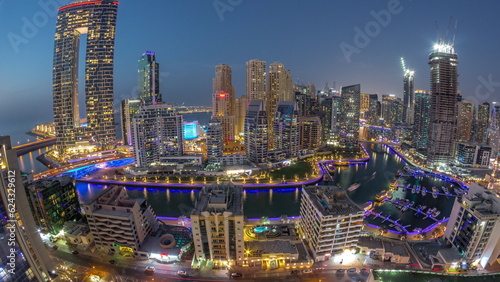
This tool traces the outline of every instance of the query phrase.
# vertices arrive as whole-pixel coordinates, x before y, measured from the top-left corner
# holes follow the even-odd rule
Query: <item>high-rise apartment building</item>
[[[414,71],[410,69],[404,69],[403,98],[403,104],[402,117],[402,121],[407,124],[414,124],[414,105],[415,101],[414,80]]]
[[[246,112],[248,104],[247,97],[248,96],[244,95],[239,98],[235,99],[236,116],[235,121],[235,133],[237,137],[237,138],[241,138],[243,136]]]
[[[130,198],[125,188],[120,186],[113,186],[104,190],[95,197],[83,205],[83,207],[88,224],[96,245],[99,248],[105,253],[120,253],[123,255],[137,256],[140,248],[147,236],[158,229],[158,221],[155,214],[147,200],[142,198]]]
[[[492,147],[482,144],[475,143],[469,142],[458,142],[456,146],[455,158],[456,162],[463,166],[479,167],[483,167],[487,168],[490,163],[490,158],[492,155]]]
[[[420,90],[415,90],[415,109],[414,113],[413,138],[413,146],[417,149],[426,149],[427,147],[429,130],[430,112],[431,95],[428,91]]]
[[[29,201],[26,195],[25,188],[22,175],[18,165],[16,151],[12,149],[10,136],[0,136],[0,236],[4,238],[0,246],[1,264],[0,281],[51,281],[50,274],[56,269],[53,260],[45,253],[47,252],[36,227],[34,219],[29,206]]]
[[[275,150],[280,150],[286,153],[288,158],[297,157],[299,149],[299,136],[298,113],[295,102],[278,102],[276,107],[276,111],[274,120],[273,125],[273,140]]]
[[[360,108],[360,85],[358,84],[356,85],[346,86],[341,88],[341,102],[340,127],[340,146],[346,149],[351,150],[355,150],[359,149],[358,141],[359,137],[359,130]]]
[[[365,118],[369,124],[375,125],[378,121],[380,119],[380,115],[378,113],[378,94],[369,94],[369,103],[368,110],[365,114]]]
[[[264,101],[260,100],[250,101],[245,120],[245,131],[244,135],[245,141],[245,150],[248,161],[255,164],[260,164],[267,163],[268,159],[269,144],[268,143],[269,136],[268,135],[268,118],[265,109]]]
[[[313,150],[317,149],[322,143],[322,125],[320,117],[316,116],[309,116],[305,117],[298,117],[299,127],[299,145],[300,149],[304,149]]]
[[[274,120],[276,116],[277,106],[279,102],[284,101],[295,101],[295,93],[293,89],[293,85],[290,71],[285,69],[283,64],[276,62],[269,65],[269,71],[268,75],[267,84],[266,107],[268,115],[268,124],[269,136],[274,136],[273,132],[274,128],[273,126]],[[275,148],[274,143],[274,139],[272,139],[270,144],[271,148]]]
[[[162,102],[162,96],[160,92],[160,75],[159,64],[156,60],[155,53],[151,51],[147,51],[138,59],[138,90],[139,98],[143,100],[147,103],[157,103]]]
[[[481,186],[477,183],[472,182],[470,186],[468,194],[461,199],[457,198],[454,204],[444,236],[446,241],[456,247],[466,260],[472,263],[479,263],[483,267],[496,263],[500,254],[500,198],[494,194],[495,192]]]
[[[475,142],[486,144],[488,143],[488,128],[490,124],[490,104],[487,102],[485,102],[479,105],[478,104],[477,118],[475,122],[474,137],[475,135]]]
[[[208,160],[210,164],[220,163],[220,159],[223,155],[224,144],[223,139],[223,133],[222,126],[217,117],[213,116],[210,121],[208,127],[206,135],[206,141],[207,143],[206,148]]]
[[[153,164],[161,163],[164,158],[171,156],[183,156],[183,118],[177,111],[166,104],[152,104],[150,105],[143,105],[133,119],[132,125],[133,131],[133,140],[135,163],[137,167],[147,167]]]
[[[123,140],[125,145],[132,145],[133,140],[132,119],[135,114],[137,114],[142,103],[141,99],[126,99],[121,101],[120,108],[120,114],[121,120],[122,134]]]
[[[341,187],[321,185],[303,188],[300,209],[300,220],[299,227],[302,234],[308,243],[315,261],[322,261],[327,260],[334,255],[350,249],[356,247],[363,224],[364,210],[358,206],[346,195],[346,191]]]
[[[454,46],[447,44],[440,39],[434,46],[433,51],[429,56],[430,74],[430,82],[431,100],[429,130],[427,157],[427,165],[434,167],[449,163],[453,157],[453,150],[456,139],[458,83],[458,74],[457,70],[458,62],[458,57],[454,50]]]
[[[47,233],[57,234],[63,229],[64,225],[67,221],[79,221],[82,217],[80,207],[75,185],[72,178],[66,174],[62,176],[38,180],[27,185],[26,190],[29,197],[31,211],[35,218],[36,224]]]
[[[196,202],[194,211],[190,215],[195,253],[195,258],[199,261],[207,260],[212,262],[214,266],[225,266],[231,261],[241,264],[244,257],[244,225],[243,200],[242,187],[229,182],[219,184],[214,183],[208,186],[204,186],[198,195]]]
[[[235,117],[235,94],[234,88],[232,85],[232,70],[230,66],[224,64],[220,64],[215,67],[215,76],[213,80],[212,110],[212,115],[217,117],[222,126],[224,140],[233,140],[235,137],[236,118]]]
[[[266,62],[255,59],[246,62],[246,94],[248,102],[257,100],[261,100],[265,101],[266,97]]]
[[[471,141],[471,133],[473,125],[474,119],[474,102],[467,100],[463,100],[457,103],[458,110],[457,121],[457,141]]]
[[[381,111],[386,127],[392,128],[394,124],[403,122],[403,118],[404,108],[403,103],[400,98],[396,97],[392,95],[382,95],[382,106]]]
[[[53,97],[54,119],[56,128],[57,146],[59,151],[64,152],[73,147],[80,136],[80,117],[78,99],[78,67],[81,35],[86,34],[85,83],[85,92],[87,129],[93,141],[102,145],[110,145],[114,143],[116,136],[114,121],[113,98],[113,80],[114,44],[118,1],[102,0],[100,1],[75,1],[65,6],[59,8],[56,26],[53,66]]]

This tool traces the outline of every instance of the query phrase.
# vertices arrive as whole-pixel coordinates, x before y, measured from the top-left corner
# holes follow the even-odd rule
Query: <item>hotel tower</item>
[[[115,131],[113,105],[113,77],[114,43],[118,2],[109,0],[95,1],[75,1],[59,9],[56,27],[53,66],[53,104],[58,150],[64,152],[74,146],[76,141],[84,139],[102,145],[112,144],[115,140]],[[80,118],[78,100],[78,66],[80,51],[80,43],[82,34],[86,34],[85,59],[85,98],[87,127],[80,125]]]

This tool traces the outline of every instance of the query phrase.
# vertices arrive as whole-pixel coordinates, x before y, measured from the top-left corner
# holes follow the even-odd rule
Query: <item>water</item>
[[[198,123],[202,126],[208,126],[209,122],[211,118],[211,112],[201,112],[197,113],[186,113],[181,115],[183,115],[183,119],[185,122],[189,122],[198,121]]]
[[[383,190],[388,190],[390,184],[393,180],[397,171],[404,167],[404,162],[396,155],[391,153],[382,145],[369,144],[365,146],[372,159],[365,164],[340,167],[336,169],[334,181],[336,185],[346,188],[355,183],[360,183],[359,188],[351,192],[347,192],[353,201],[360,205],[374,200],[376,194]],[[288,189],[260,190],[245,190],[243,194],[244,215],[249,218],[291,216],[299,216],[301,198],[300,187]],[[198,194],[198,190],[159,189],[126,187],[130,197],[135,198],[146,198],[157,215],[163,217],[177,217],[181,215],[189,215],[194,207],[195,200]],[[429,207],[437,207],[441,212],[439,219],[449,215],[453,205],[454,197],[448,197],[440,196],[435,200],[429,192],[425,197],[417,194],[412,194],[410,190],[399,190],[394,193],[394,198],[407,198],[415,202],[415,206],[423,204]],[[402,212],[389,202],[375,208],[375,212],[382,212],[385,216],[389,216],[393,219],[400,219],[401,225],[412,225],[407,229],[424,228],[435,222],[431,219],[422,220],[423,216],[416,220],[413,211]],[[97,195],[102,189],[106,190],[107,186],[82,183],[77,183],[77,191],[81,203],[88,201]],[[453,192],[452,185],[429,177],[425,177],[421,180],[410,178],[405,178],[405,185],[421,184],[430,190],[432,186],[440,187],[445,186],[450,188],[450,192]],[[381,219],[371,216],[367,217],[368,223],[388,226],[391,222],[382,223]]]
[[[45,148],[39,149],[23,155],[18,157],[19,164],[20,170],[29,173],[37,173],[42,172],[49,169],[37,160],[36,159],[38,156],[50,150],[50,146]]]

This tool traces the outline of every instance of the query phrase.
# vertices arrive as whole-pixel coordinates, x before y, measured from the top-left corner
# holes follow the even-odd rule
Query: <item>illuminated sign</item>
[[[225,93],[219,93],[219,97],[224,98],[228,95]]]

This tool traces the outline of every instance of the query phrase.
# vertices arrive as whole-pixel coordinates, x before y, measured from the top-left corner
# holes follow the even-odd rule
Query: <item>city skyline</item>
[[[498,24],[482,13],[488,13],[472,6],[460,5],[446,9],[446,13],[438,12],[444,3],[433,3],[435,8],[428,12],[429,5],[402,1],[394,9],[387,23],[381,22],[366,45],[356,44],[356,27],[363,29],[376,23],[374,14],[382,15],[392,1],[364,5],[360,8],[348,4],[323,3],[306,4],[297,9],[299,1],[292,1],[285,8],[277,2],[267,4],[263,16],[268,16],[282,9],[292,15],[315,15],[315,21],[309,23],[271,20],[258,22],[250,16],[261,6],[261,2],[242,2],[228,10],[221,10],[212,3],[201,3],[197,6],[177,3],[150,1],[143,5],[156,5],[155,15],[160,15],[164,10],[167,30],[152,38],[141,32],[142,23],[132,20],[131,14],[138,3],[121,2],[117,26],[115,66],[115,110],[121,99],[135,97],[137,88],[135,81],[137,58],[146,50],[154,50],[158,55],[158,62],[163,66],[160,75],[162,93],[169,98],[167,102],[209,105],[211,98],[211,83],[214,65],[223,63],[232,67],[236,98],[245,94],[245,63],[252,59],[283,63],[292,73],[294,83],[298,79],[305,84],[312,81],[318,89],[323,89],[326,81],[331,88],[336,81],[336,88],[355,83],[363,84],[363,93],[395,94],[402,98],[403,90],[399,59],[404,55],[408,66],[415,68],[415,89],[429,90],[426,59],[437,37],[435,19],[439,24],[439,31],[445,35],[450,15],[459,19],[455,48],[461,57],[460,80],[460,89],[465,99],[471,96],[478,102],[498,100],[494,63],[480,58],[490,50],[498,49],[500,42],[486,36],[489,44],[472,44]],[[0,14],[11,12],[0,18],[10,20],[2,25],[5,43],[1,50],[5,57],[9,70],[4,69],[1,75],[5,80],[2,98],[19,97],[6,100],[5,115],[12,116],[21,123],[33,125],[33,116],[40,122],[51,121],[50,109],[51,105],[51,56],[55,26],[55,17],[51,13],[56,9],[50,6],[30,5],[20,11],[14,9],[17,4],[2,2],[0,6]],[[348,11],[358,8],[356,16],[346,20],[340,12],[335,20],[328,17],[329,8],[338,8]],[[203,25],[175,27],[184,22],[181,17],[191,12]],[[429,19],[418,26],[408,22],[425,9]],[[358,52],[346,57],[342,50],[342,43],[355,47]],[[269,24],[273,27],[260,33],[246,26],[262,27]],[[34,115],[27,117],[12,110],[22,107]],[[21,76],[22,66],[28,64],[33,71]],[[263,46],[257,42],[270,37],[272,32],[274,37]],[[481,13],[480,20],[471,20],[469,15]],[[31,82],[20,84],[20,77],[27,79]],[[450,28],[450,39],[454,28],[454,22]],[[281,31],[278,35],[271,31]]]

